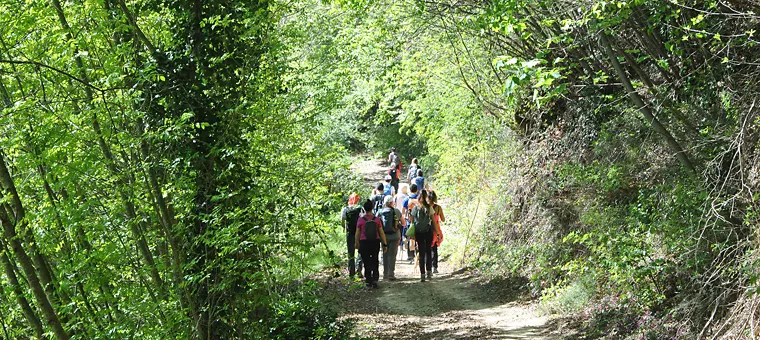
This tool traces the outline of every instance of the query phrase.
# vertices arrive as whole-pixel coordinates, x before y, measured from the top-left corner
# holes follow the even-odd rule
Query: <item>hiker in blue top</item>
[[[422,169],[418,169],[417,172],[417,177],[411,182],[417,185],[418,190],[423,191],[421,190],[425,190],[425,178],[424,178]]]

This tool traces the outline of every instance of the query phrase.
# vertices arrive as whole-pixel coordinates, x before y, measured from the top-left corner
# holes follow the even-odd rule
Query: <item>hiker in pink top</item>
[[[358,219],[355,237],[355,247],[359,249],[359,253],[361,256],[365,271],[366,287],[378,288],[377,283],[379,279],[379,261],[378,256],[380,244],[378,241],[382,241],[383,251],[387,251],[388,246],[381,219],[375,216],[372,211],[374,206],[371,200],[366,200],[363,205],[365,211],[365,215]]]

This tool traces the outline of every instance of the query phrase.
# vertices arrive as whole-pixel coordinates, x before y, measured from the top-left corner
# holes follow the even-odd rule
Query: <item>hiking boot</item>
[[[433,275],[432,276],[432,272],[428,271],[427,273],[427,277],[428,279],[432,279]]]
[[[433,271],[434,274],[437,274],[438,272],[437,268],[434,268]]]
[[[365,286],[367,288],[372,288],[373,284],[372,286],[372,283],[366,283]]]
[[[421,282],[425,282],[425,274],[421,274],[421,278],[420,280]]]

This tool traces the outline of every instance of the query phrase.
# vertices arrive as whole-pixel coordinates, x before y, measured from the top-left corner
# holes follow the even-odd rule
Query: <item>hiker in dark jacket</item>
[[[382,221],[372,213],[373,204],[371,200],[366,200],[363,205],[366,214],[358,220],[355,236],[355,247],[358,249],[364,263],[366,286],[369,287],[377,288],[377,283],[379,279],[379,264],[378,257],[381,241],[384,251],[387,251],[388,244],[386,238],[382,225]]]
[[[361,278],[362,264],[361,257],[355,264],[355,256],[356,252],[355,243],[355,236],[357,223],[362,211],[362,206],[359,204],[360,198],[359,194],[352,193],[349,197],[347,205],[341,212],[341,218],[344,231],[346,234],[346,241],[348,256],[348,262],[349,276],[353,278],[357,270]]]

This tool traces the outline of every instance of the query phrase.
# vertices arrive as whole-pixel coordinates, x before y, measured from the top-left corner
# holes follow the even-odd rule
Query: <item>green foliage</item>
[[[324,293],[315,282],[306,281],[300,284],[295,291],[290,291],[284,295],[280,295],[271,303],[272,315],[259,321],[262,329],[268,330],[262,337],[274,339],[292,339],[296,338],[305,339],[345,339],[350,338],[350,331],[353,327],[348,320],[339,321],[337,313],[326,300]]]

